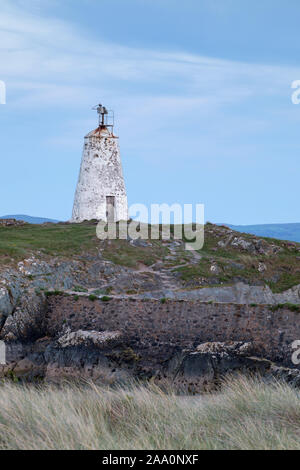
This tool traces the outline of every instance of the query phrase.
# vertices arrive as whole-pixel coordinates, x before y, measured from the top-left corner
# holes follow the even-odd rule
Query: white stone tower
[[[99,124],[98,128],[88,134],[85,138],[83,153],[79,177],[75,197],[71,222],[78,223],[87,220],[95,219],[109,222],[113,222],[123,220],[128,220],[128,204],[121,162],[118,137],[113,134],[113,113],[108,111],[104,106],[99,105],[92,109],[97,109],[99,116]]]

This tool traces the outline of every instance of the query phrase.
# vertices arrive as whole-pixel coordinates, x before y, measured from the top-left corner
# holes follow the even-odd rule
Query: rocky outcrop
[[[153,362],[147,360],[147,352],[141,347],[139,355],[134,352],[118,332],[90,332],[79,331],[66,333],[57,342],[46,337],[31,345],[9,344],[8,349],[9,362],[6,366],[0,366],[0,377],[7,377],[31,381],[44,379],[48,381],[59,381],[63,379],[88,379],[96,382],[108,384],[136,379],[152,378],[157,383],[172,383],[177,389],[191,393],[196,393],[218,389],[226,378],[234,374],[249,374],[261,377],[265,380],[283,380],[295,386],[300,388],[300,370],[283,367],[269,360],[253,355],[256,349],[254,344],[242,342],[213,342],[203,343],[192,349],[178,350],[170,357],[162,355],[160,359]]]
[[[270,304],[289,303],[300,304],[300,285],[295,286],[285,292],[279,293],[273,293],[269,287],[270,286],[250,286],[241,282],[239,282],[231,286],[217,287],[206,287],[199,289],[185,291],[181,290],[164,292],[166,297],[179,300],[189,300],[210,301],[227,303],[248,304]],[[153,292],[150,294],[146,293],[139,297],[160,298],[161,292],[157,293]]]
[[[280,367],[268,360],[261,358],[252,355],[255,349],[253,344],[240,342],[230,342],[226,343],[216,342],[211,343],[204,343],[200,345],[193,351],[186,350],[175,356],[168,364],[166,373],[176,385],[189,390],[189,392],[196,393],[206,390],[210,390],[218,388],[226,376],[239,373],[245,374],[258,375],[267,379],[278,379],[287,381],[295,386],[300,387],[300,370],[286,368]]]
[[[224,247],[229,245],[229,244],[233,247],[247,251],[252,254],[257,254],[269,256],[278,253],[283,250],[275,244],[271,244],[262,239],[254,239],[248,240],[241,236],[238,237],[232,236],[226,241],[220,241],[218,246]]]
[[[126,240],[119,248],[122,252],[119,259],[113,242],[101,243],[93,251],[72,256],[47,256],[41,251],[27,254],[25,258],[0,270],[0,339],[6,341],[8,362],[2,370],[2,375],[10,374],[26,378],[85,377],[102,380],[122,380],[129,376],[141,378],[173,378],[175,382],[196,389],[218,384],[222,377],[231,372],[256,371],[266,376],[285,376],[287,380],[298,381],[298,371],[291,369],[291,343],[300,339],[299,313],[300,297],[300,284],[280,293],[273,293],[266,283],[271,285],[283,276],[282,286],[291,285],[284,277],[289,271],[289,260],[293,264],[292,281],[297,282],[299,245],[283,242],[281,247],[274,242],[241,235],[223,227],[207,225],[206,232],[210,238],[205,254],[184,252],[183,242],[175,240],[162,241],[158,258],[155,242],[139,240]],[[250,267],[254,276],[245,281]],[[288,257],[281,263],[282,254]]]
[[[58,345],[62,348],[82,346],[90,347],[94,347],[98,349],[104,349],[108,347],[108,346],[112,347],[116,345],[121,342],[122,334],[121,332],[117,331],[112,332],[108,331],[101,332],[97,331],[86,331],[80,330],[73,332],[68,328],[57,341]]]
[[[0,226],[8,227],[17,226],[22,226],[26,224],[26,222],[21,220],[11,219],[12,218],[8,219],[0,219]]]
[[[22,341],[24,343],[32,341],[41,337],[44,333],[46,322],[45,312],[46,308],[46,300],[45,296],[38,294],[34,291],[27,291],[24,295],[19,298],[18,304],[14,309],[13,313],[8,316],[1,331],[0,338],[6,342]]]
[[[10,296],[9,291],[6,287],[2,286],[4,287],[0,287],[0,328],[2,328],[4,323],[5,323],[6,319],[13,311],[13,307]]]
[[[256,355],[291,366],[292,343],[300,338],[299,307],[295,305],[250,305],[183,300],[118,298],[90,296],[85,294],[66,295],[58,292],[47,296],[31,292],[31,297],[26,297],[6,319],[0,338],[9,343],[21,342],[26,344],[48,337],[53,343],[63,336],[66,346],[78,347],[92,345],[92,339],[101,341],[103,332],[119,332],[123,335],[120,338],[124,348],[130,347],[137,355],[143,354],[141,362],[151,369],[154,364],[167,360],[178,350],[190,348],[200,343],[210,341],[235,341],[252,342],[256,347]]]

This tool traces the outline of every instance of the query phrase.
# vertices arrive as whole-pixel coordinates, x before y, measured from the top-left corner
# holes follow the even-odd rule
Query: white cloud
[[[252,100],[260,101],[268,98],[276,100],[285,98],[287,107],[291,106],[289,98],[291,81],[300,77],[300,68],[242,63],[186,53],[172,53],[131,48],[87,37],[86,33],[63,21],[42,15],[42,2],[38,0],[34,2],[22,1],[14,2],[1,0],[0,31],[0,79],[6,80],[10,107],[27,110],[44,108],[65,110],[69,108],[80,113],[100,99],[117,110],[120,127],[128,143],[133,140],[142,147],[142,141],[156,135],[168,135],[170,129],[177,134],[176,138],[179,143],[181,128],[185,128],[185,135],[189,137],[189,144],[181,143],[182,148],[193,147],[200,135],[203,146],[215,151],[216,134],[219,139],[235,138],[239,132],[250,134],[267,128],[269,124],[263,116],[244,114],[234,115],[234,107],[243,105],[251,107]],[[73,127],[77,129],[79,120],[74,119],[64,135],[56,137],[55,143],[69,142]],[[154,138],[151,145],[156,146]]]
[[[12,6],[12,1],[2,0],[0,20],[0,55],[1,73],[13,90],[19,92],[16,98],[18,105],[56,105],[65,106],[88,99],[97,88],[105,95],[112,93],[116,95],[126,94],[137,97],[141,94],[151,97],[156,89],[163,105],[170,107],[171,113],[179,106],[193,107],[196,102],[202,105],[203,101],[213,106],[249,99],[252,95],[273,94],[283,93],[283,87],[288,87],[291,80],[300,76],[300,69],[240,63],[180,53],[165,53],[125,47],[96,40],[87,39],[84,32],[75,30],[71,25],[54,18],[44,18],[34,10],[35,14],[24,11],[26,2],[18,2]],[[40,6],[40,1],[35,1],[34,6]],[[20,100],[20,92],[24,94],[24,98]]]

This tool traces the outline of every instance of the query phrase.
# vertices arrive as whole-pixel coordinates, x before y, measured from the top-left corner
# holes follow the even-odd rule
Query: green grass
[[[287,309],[293,312],[300,313],[300,305],[296,304],[289,303],[285,303],[283,304],[278,304],[270,307],[270,310],[274,312],[275,312],[281,309]]]
[[[201,277],[212,277],[210,272],[209,270],[212,263],[207,259],[203,258],[197,265],[192,264],[174,269],[174,272],[178,272],[180,275],[181,279],[185,281],[189,281],[189,280]]]
[[[267,243],[271,243],[281,248],[281,252],[269,256],[254,254],[252,255],[229,245],[225,248],[221,248],[218,244],[219,238],[208,232],[212,228],[212,224],[207,224],[205,234],[205,241],[203,249],[198,252],[204,257],[196,265],[192,264],[174,269],[174,271],[179,273],[180,278],[187,283],[193,282],[194,286],[200,285],[209,285],[212,278],[217,279],[219,285],[223,284],[228,285],[232,284],[233,279],[238,279],[243,281],[252,285],[268,285],[273,293],[281,293],[300,283],[300,278],[299,253],[299,244],[295,248],[286,242],[273,239],[263,238]],[[221,271],[217,275],[209,270],[213,259]],[[267,270],[262,273],[258,271],[258,266],[259,262],[267,264]],[[236,234],[239,236],[243,235],[243,238],[251,240],[252,236],[248,234]],[[237,263],[243,265],[243,269],[236,268],[233,263]],[[274,276],[279,278],[273,281]]]
[[[88,295],[90,296],[88,297],[90,301],[94,302],[94,301],[98,300],[98,297],[96,295],[90,294],[92,295]]]
[[[267,384],[260,381],[240,378],[227,383],[220,393],[193,397],[176,395],[168,386],[164,391],[154,385],[132,385],[112,389],[93,385],[83,386],[67,384],[58,386],[31,386],[19,385],[8,381],[0,385],[0,449],[33,450],[124,450],[132,449],[161,450],[211,450],[215,449],[252,450],[300,450],[300,393],[288,385],[279,383]]]
[[[64,292],[57,290],[53,290],[55,291],[46,291],[45,293],[46,297],[57,296],[65,295],[64,294]]]
[[[268,281],[267,283],[273,292],[274,293],[280,293],[285,291],[291,288],[296,285],[300,284],[300,272],[295,272],[297,273],[283,273],[281,276],[280,280],[276,282],[272,282]]]
[[[85,293],[89,292],[88,291],[88,289],[81,286],[74,286],[73,289],[74,292]]]
[[[112,298],[108,296],[102,296],[101,299],[101,301],[106,302],[108,302],[112,300]]]
[[[152,246],[146,247],[138,247],[130,245],[127,241],[121,240],[112,240],[108,243],[106,243],[104,250],[102,254],[104,259],[108,260],[116,264],[123,266],[134,268],[138,267],[139,264],[143,264],[147,266],[153,265],[156,261],[161,259],[165,256],[167,252],[166,248],[163,247],[159,241],[153,241]]]
[[[0,227],[0,257],[11,257],[17,259],[22,259],[32,252],[39,251],[46,255],[56,255],[71,256],[75,254],[79,254],[86,250],[95,249],[97,240],[95,226],[76,224],[46,226],[40,225],[27,225],[19,227]]]

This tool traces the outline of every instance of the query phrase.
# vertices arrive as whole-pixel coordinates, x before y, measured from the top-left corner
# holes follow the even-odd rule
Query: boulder
[[[15,226],[22,226],[26,224],[26,222],[21,220],[18,220],[11,218],[7,219],[0,219],[0,226],[8,227]]]
[[[197,393],[217,389],[228,374],[234,374],[238,373],[259,375],[268,379],[281,379],[300,386],[300,370],[280,367],[268,360],[254,356],[255,348],[253,343],[247,342],[210,342],[201,344],[194,350],[185,350],[175,356],[167,365],[167,376],[171,376],[175,384],[186,389],[192,393]]]
[[[122,337],[122,333],[118,331],[106,331],[102,332],[94,331],[88,331],[80,330],[73,332],[69,329],[61,335],[57,341],[59,347],[63,348],[80,346],[93,347],[100,349],[104,349],[107,347],[112,347],[117,345],[120,341]]]
[[[19,303],[12,314],[8,316],[1,331],[0,339],[9,342],[21,340],[23,342],[33,341],[44,336],[46,318],[44,314],[46,302],[45,296],[31,291],[26,291],[20,299]]]
[[[13,306],[10,297],[9,292],[7,288],[3,286],[4,287],[0,287],[0,328],[2,327],[7,317],[11,314],[13,310]]]

